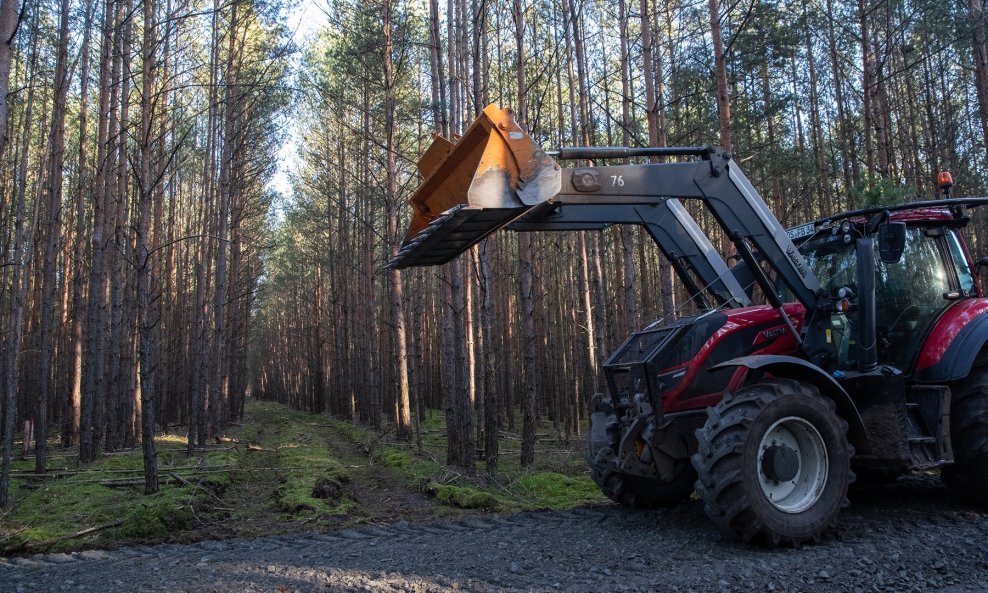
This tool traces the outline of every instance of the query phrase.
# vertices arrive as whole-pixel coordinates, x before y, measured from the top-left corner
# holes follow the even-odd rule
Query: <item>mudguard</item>
[[[769,373],[775,376],[807,382],[817,387],[821,393],[835,402],[837,412],[848,424],[848,439],[859,454],[869,454],[870,450],[867,433],[859,411],[848,393],[837,381],[821,368],[803,359],[782,355],[754,355],[732,359],[714,366],[711,370],[720,368],[741,367]]]
[[[967,299],[959,302],[947,310],[938,321],[928,336],[917,358],[912,380],[922,383],[946,383],[958,380],[968,376],[978,356],[988,342],[988,299]]]

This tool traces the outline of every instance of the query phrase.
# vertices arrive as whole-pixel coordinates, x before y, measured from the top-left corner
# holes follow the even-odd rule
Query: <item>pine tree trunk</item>
[[[716,96],[719,119],[719,141],[722,148],[727,151],[732,151],[731,114],[725,52],[723,42],[718,0],[708,0],[708,6],[714,54],[714,63],[716,82]]]
[[[390,257],[394,257],[400,248],[401,240],[399,225],[399,208],[403,206],[398,200],[397,155],[397,130],[395,120],[396,102],[394,91],[396,84],[392,54],[394,47],[392,36],[392,6],[390,0],[385,0],[383,19],[383,54],[385,101],[386,169],[386,207]],[[412,441],[411,405],[404,297],[402,279],[398,270],[392,267],[387,273],[389,287],[392,340],[397,367],[396,435],[399,440]]]
[[[107,180],[110,176],[109,161],[110,114],[116,110],[115,101],[111,100],[113,80],[111,69],[113,58],[111,50],[117,7],[115,0],[104,0],[103,42],[101,56],[96,172],[93,193],[93,213],[85,333],[85,340],[80,411],[80,462],[87,463],[93,461],[99,452],[102,428],[102,410],[105,404],[105,350],[106,288],[108,280],[104,264],[108,244],[106,233],[109,222],[109,201]]]
[[[65,132],[64,128],[68,75],[67,52],[69,29],[69,0],[61,0],[59,38],[55,70],[55,83],[50,136],[46,214],[44,253],[42,267],[40,343],[37,378],[39,387],[36,411],[35,438],[35,473],[45,474],[47,461],[48,411],[52,385],[52,364],[55,357],[54,348],[54,310],[56,295],[56,254],[61,228],[62,185],[64,162]]]
[[[232,168],[238,141],[237,115],[239,100],[238,40],[238,4],[234,1],[230,7],[230,15],[225,73],[224,77],[225,87],[223,110],[223,140],[221,152],[215,265],[215,285],[213,311],[213,331],[211,339],[209,394],[209,422],[206,435],[211,437],[219,433],[226,425],[228,410],[228,371],[226,363],[227,333],[227,304],[230,299],[228,269],[230,214],[232,198]]]
[[[9,107],[8,99],[9,85],[15,38],[20,22],[20,18],[18,12],[21,4],[19,0],[1,0],[0,5],[0,156],[4,155],[9,142],[8,131]]]
[[[985,18],[982,0],[969,0],[969,10],[971,21],[976,93],[978,100],[978,110],[981,122],[982,134],[982,145],[988,156],[988,25]]]
[[[625,328],[629,333],[635,331],[638,325],[638,318],[635,284],[633,230],[631,226],[623,225],[620,231],[623,279],[622,288],[624,307]],[[628,51],[628,18],[625,0],[619,0],[622,98],[622,144],[627,147],[630,143],[631,109],[631,75]],[[649,121],[649,141],[653,140],[653,127],[657,127],[654,116]],[[648,35],[643,32],[643,43]],[[654,107],[654,103],[649,103],[649,107]],[[644,59],[652,59],[649,50],[649,57]]]
[[[874,163],[874,152],[872,135],[873,123],[873,66],[865,0],[859,0],[859,13],[860,39],[862,66],[863,122],[863,132],[866,156],[866,166],[865,175],[870,176],[875,172]]]
[[[144,37],[142,47],[143,72],[142,77],[140,145],[140,194],[138,207],[137,244],[136,256],[137,272],[136,291],[137,295],[139,339],[138,353],[140,390],[141,430],[145,484],[145,494],[152,494],[158,491],[158,474],[154,440],[155,426],[155,377],[158,354],[154,331],[155,323],[152,306],[151,283],[152,262],[149,249],[152,211],[156,181],[155,165],[152,161],[155,148],[152,143],[155,103],[155,89],[157,29],[153,3],[145,1],[143,5],[143,17]]]
[[[519,284],[520,288],[523,352],[524,367],[523,372],[523,421],[521,451],[521,464],[528,467],[534,460],[534,454],[536,431],[535,335],[532,266],[531,235],[527,233],[521,233],[518,238],[520,267]],[[514,20],[517,57],[517,122],[523,127],[527,125],[527,95],[525,69],[525,17],[520,0],[514,0],[512,15]]]
[[[76,213],[73,251],[72,302],[71,336],[73,351],[73,366],[70,384],[71,392],[67,400],[62,433],[62,446],[70,447],[80,431],[80,410],[82,395],[83,356],[85,297],[85,274],[84,259],[86,254],[85,241],[87,190],[89,180],[88,131],[88,89],[90,44],[92,25],[92,0],[88,0],[86,6],[85,20],[82,44],[80,54],[80,98],[78,119],[79,131],[79,148],[76,196]]]

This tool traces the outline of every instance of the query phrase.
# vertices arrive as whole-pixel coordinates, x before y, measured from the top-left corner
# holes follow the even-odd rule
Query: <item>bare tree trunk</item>
[[[882,79],[881,65],[882,61],[878,45],[877,35],[872,35],[873,53],[871,64],[871,83],[870,87],[871,99],[871,106],[874,112],[872,118],[877,144],[879,174],[885,179],[889,179],[891,175],[892,158],[889,131],[889,112]]]
[[[73,254],[74,266],[72,284],[72,319],[71,338],[73,349],[73,363],[71,384],[71,392],[67,400],[62,438],[62,445],[68,448],[79,433],[82,390],[85,295],[84,257],[85,257],[86,190],[89,186],[88,127],[88,89],[90,44],[92,25],[92,0],[87,0],[83,38],[80,56],[80,99],[78,120],[79,130],[79,150],[76,195],[76,213]]]
[[[9,295],[9,310],[6,329],[0,359],[3,365],[2,372],[3,399],[2,456],[0,463],[0,507],[6,507],[9,502],[9,493],[11,461],[14,444],[15,418],[17,411],[17,397],[20,380],[19,373],[19,361],[24,331],[24,321],[28,287],[27,269],[32,257],[35,231],[39,212],[39,203],[35,200],[33,216],[25,232],[26,198],[25,187],[28,155],[27,142],[23,142],[21,150],[21,161],[13,215],[13,242],[8,260],[14,263]],[[31,82],[33,82],[37,52],[37,32],[35,28],[32,38],[32,47],[30,60]],[[34,98],[33,83],[27,97],[25,135],[30,128],[30,119]],[[25,444],[29,441],[25,434]]]
[[[8,101],[9,83],[14,46],[14,39],[20,23],[20,18],[18,12],[20,5],[20,0],[1,0],[0,5],[0,157],[4,154],[9,141],[8,130],[9,106]]]
[[[9,258],[14,264],[9,300],[9,312],[7,320],[7,330],[0,355],[3,366],[3,397],[2,464],[0,468],[0,507],[5,507],[9,502],[10,466],[14,443],[15,417],[17,413],[17,398],[20,385],[19,366],[25,322],[25,313],[29,291],[28,267],[32,260],[41,201],[35,199],[31,221],[25,221],[26,211],[26,192],[29,155],[28,141],[35,97],[34,78],[37,70],[38,42],[38,29],[36,25],[31,32],[28,81],[29,85],[17,174],[13,221],[14,225],[13,242]],[[25,446],[31,440],[25,435]]]
[[[94,460],[100,448],[102,424],[102,409],[105,404],[105,334],[107,274],[104,266],[107,243],[106,233],[109,222],[108,170],[111,156],[109,144],[111,110],[115,113],[116,106],[112,98],[111,85],[115,84],[111,72],[113,35],[117,10],[116,0],[104,0],[103,42],[101,56],[96,175],[94,180],[92,234],[86,317],[84,355],[80,412],[80,462],[87,463]]]
[[[152,494],[158,491],[158,474],[154,443],[155,423],[155,375],[158,356],[155,335],[155,322],[152,305],[151,284],[152,264],[149,251],[152,210],[157,178],[153,156],[155,149],[152,139],[156,99],[155,90],[157,30],[153,3],[145,0],[143,4],[144,35],[142,50],[143,73],[142,78],[141,124],[139,141],[140,149],[140,195],[138,208],[137,245],[137,300],[138,308],[141,423],[141,431],[145,484],[145,494]]]
[[[840,55],[837,48],[832,4],[832,0],[827,0],[826,5],[828,28],[828,44],[831,74],[838,119],[839,142],[841,151],[842,171],[845,185],[844,189],[847,193],[858,178],[858,168],[854,140],[849,133],[847,110],[844,97],[844,87],[839,63]]]
[[[768,61],[762,61],[761,66],[762,98],[768,145],[769,150],[774,150],[777,145],[775,131],[774,114],[772,110],[772,91],[768,65]],[[769,198],[776,216],[781,219],[785,210],[783,202],[781,178],[777,175],[772,175],[772,189]]]
[[[488,240],[483,240],[479,247],[479,257],[481,301],[481,327],[486,340],[484,351],[484,392],[485,396],[484,419],[484,436],[485,468],[488,479],[496,478],[499,453],[500,408],[502,404],[500,400],[497,378],[497,350],[494,345],[495,325],[492,293],[493,288],[488,250]]]
[[[873,120],[873,108],[872,104],[873,96],[872,88],[874,84],[873,77],[873,68],[866,7],[866,0],[859,0],[859,17],[861,45],[863,104],[863,131],[866,154],[866,169],[865,174],[869,176],[874,173],[874,152],[872,136]]]
[[[213,334],[211,340],[211,369],[209,385],[209,410],[207,436],[215,436],[227,423],[228,373],[226,362],[227,333],[226,320],[229,297],[228,282],[228,255],[230,247],[228,243],[232,194],[231,172],[237,143],[238,131],[236,122],[240,91],[238,84],[239,69],[237,40],[238,36],[238,4],[235,0],[230,6],[230,21],[227,33],[228,37],[227,61],[224,79],[225,83],[223,137],[221,153],[218,208],[218,221],[215,251],[215,286],[213,310]]]
[[[982,145],[988,152],[988,25],[985,18],[982,0],[969,0],[969,12],[972,23],[972,36],[976,89],[982,132]]]
[[[52,364],[54,357],[54,310],[56,295],[56,260],[57,244],[61,229],[62,173],[64,166],[65,133],[64,129],[66,98],[68,83],[67,51],[69,28],[69,0],[61,0],[59,37],[55,71],[55,84],[50,135],[51,146],[49,152],[45,236],[42,270],[41,300],[39,304],[41,311],[39,361],[37,378],[39,387],[36,412],[35,447],[35,473],[45,474],[47,459],[48,419],[48,408],[52,384]]]
[[[810,81],[810,86],[812,138],[820,183],[822,200],[827,200],[833,192],[831,192],[826,149],[823,133],[823,125],[820,114],[820,99],[818,89],[818,84],[811,36],[807,36],[807,58]],[[841,210],[837,195],[833,194],[830,206],[835,211]]]
[[[523,407],[523,420],[521,454],[521,464],[528,467],[534,460],[536,425],[535,340],[532,265],[531,236],[527,233],[521,233],[518,238],[520,266],[520,288],[524,368]],[[517,57],[517,82],[518,86],[517,109],[517,122],[523,126],[527,125],[527,93],[526,89],[524,41],[525,33],[525,17],[521,1],[514,0],[513,11]]]
[[[437,0],[429,0],[430,61],[432,72],[432,96],[434,119],[434,132],[448,137],[449,131],[448,112],[446,102],[446,89],[443,79],[443,72],[441,44],[439,25],[438,4]]]
[[[129,303],[125,303],[124,294],[129,276],[126,259],[130,257],[129,182],[129,163],[127,151],[127,137],[130,126],[131,54],[133,25],[132,20],[133,0],[125,0],[119,11],[119,28],[116,34],[118,39],[115,45],[119,52],[114,65],[114,80],[120,80],[119,107],[119,127],[115,135],[111,130],[111,140],[114,144],[116,162],[114,235],[115,247],[111,252],[110,295],[110,338],[108,358],[108,431],[106,445],[109,450],[129,446],[130,423],[133,400],[127,379],[130,355],[125,309]]]
[[[577,66],[579,114],[579,125],[581,131],[579,141],[584,145],[591,145],[591,126],[588,104],[588,81],[584,40],[581,30],[582,24],[582,3],[579,7],[574,0],[563,0],[569,3],[570,26],[573,37],[574,50]]]
[[[716,95],[719,118],[719,141],[722,148],[727,151],[732,151],[731,114],[726,64],[726,57],[723,42],[718,0],[708,0],[708,6],[714,54],[714,59],[716,82]]]
[[[633,231],[631,226],[623,225],[620,232],[621,238],[623,281],[622,289],[624,301],[625,328],[629,333],[635,331],[638,325],[638,316],[635,286]],[[620,41],[621,55],[622,111],[622,144],[626,146],[630,145],[631,107],[631,70],[628,52],[628,18],[626,0],[619,0]],[[657,123],[654,116],[648,119],[650,143],[656,134]],[[648,56],[644,57],[645,52],[643,48],[643,61],[651,60],[651,48],[649,48]],[[647,26],[643,30],[643,42],[648,41]],[[651,68],[644,74],[648,80]],[[655,108],[654,103],[649,103],[649,108]],[[642,0],[643,5],[648,0]]]
[[[640,0],[639,6],[642,35],[642,54],[646,96],[646,118],[648,122],[649,140],[651,146],[664,147],[668,145],[668,135],[665,114],[665,98],[663,69],[661,57],[653,54],[652,22],[650,18],[648,0]],[[660,253],[659,278],[661,287],[660,291],[663,314],[668,315],[674,310],[673,293],[673,277],[671,264],[665,256]],[[641,280],[643,290],[643,303],[649,303],[646,292],[647,284],[643,273]],[[659,158],[652,157],[650,162],[659,163]],[[644,257],[639,265],[645,266]],[[653,75],[653,63],[656,69]]]
[[[383,29],[384,44],[383,51],[385,98],[385,125],[387,161],[386,166],[386,204],[388,233],[391,257],[397,255],[401,242],[399,223],[399,209],[402,205],[398,199],[397,156],[397,132],[395,120],[396,103],[394,88],[396,84],[392,54],[394,47],[392,36],[392,9],[391,0],[384,1]],[[387,273],[390,299],[392,340],[395,350],[394,354],[397,364],[397,420],[396,437],[404,441],[412,441],[411,411],[408,356],[408,346],[406,334],[405,311],[402,280],[398,269],[390,268]]]

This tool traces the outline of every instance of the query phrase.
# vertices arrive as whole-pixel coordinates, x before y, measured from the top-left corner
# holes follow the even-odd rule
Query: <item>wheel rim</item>
[[[759,444],[757,469],[759,484],[767,501],[776,508],[787,513],[799,513],[811,507],[820,499],[827,481],[828,467],[828,454],[820,433],[810,422],[800,417],[790,416],[776,421],[764,434]]]

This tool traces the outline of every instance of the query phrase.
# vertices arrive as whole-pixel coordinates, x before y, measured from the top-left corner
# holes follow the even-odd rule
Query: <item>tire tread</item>
[[[740,462],[749,428],[767,405],[780,398],[795,395],[809,396],[824,401],[831,412],[835,412],[835,404],[831,399],[822,397],[815,386],[790,379],[776,378],[753,385],[725,395],[721,402],[708,410],[708,420],[718,420],[716,424],[710,422],[696,431],[698,442],[698,453],[692,457],[697,474],[696,491],[704,502],[708,516],[724,530],[738,535],[743,541],[758,543],[771,547],[786,545],[797,547],[803,543],[819,541],[822,534],[836,526],[837,520],[836,513],[814,532],[805,537],[795,537],[775,532],[757,513],[745,492],[743,469]],[[848,455],[847,465],[854,450],[846,441],[847,423],[835,416],[835,424],[844,442]],[[846,492],[841,495],[841,507],[847,506]],[[854,475],[848,468],[848,482],[853,481]]]

